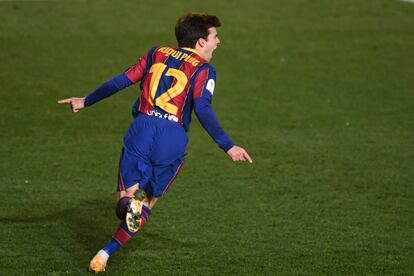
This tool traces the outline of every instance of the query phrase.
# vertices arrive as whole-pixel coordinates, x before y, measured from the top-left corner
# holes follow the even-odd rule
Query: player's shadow
[[[56,247],[66,251],[65,244],[60,242],[61,238],[69,239],[74,242],[85,251],[93,254],[104,246],[118,226],[119,222],[115,216],[114,203],[110,203],[96,199],[78,203],[70,208],[51,212],[45,215],[40,216],[34,213],[27,212],[23,215],[18,217],[0,217],[0,221],[1,225],[13,224],[11,225],[24,228],[28,227],[41,227],[47,231],[47,242],[52,244]],[[151,245],[152,248],[193,248],[199,246],[196,244],[177,240],[167,237],[149,229],[144,229],[142,240],[141,239],[141,233],[138,233],[138,237],[134,237],[134,244],[143,242],[143,245]],[[84,261],[83,258],[78,261]],[[81,258],[80,256],[74,258]]]
[[[40,237],[47,236],[47,242],[58,248],[67,251],[65,244],[61,242],[61,239],[68,239],[76,243],[86,251],[94,252],[101,248],[108,239],[113,231],[112,227],[116,227],[116,219],[112,225],[108,225],[108,218],[115,215],[107,214],[108,208],[113,210],[113,206],[107,206],[102,201],[96,200],[88,200],[90,201],[81,202],[67,209],[52,211],[44,215],[38,215],[39,211],[28,211],[23,215],[11,217],[0,217],[0,224],[4,226],[11,225],[10,227],[18,227],[22,229],[29,228],[37,228],[37,232]]]

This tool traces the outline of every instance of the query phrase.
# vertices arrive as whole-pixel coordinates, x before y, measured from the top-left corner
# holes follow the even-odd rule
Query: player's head
[[[207,61],[211,60],[212,53],[220,43],[220,40],[218,39],[217,32],[216,28],[221,26],[221,22],[217,16],[198,13],[189,13],[179,18],[175,26],[175,33],[179,48],[180,47],[186,47],[196,49],[200,52]]]

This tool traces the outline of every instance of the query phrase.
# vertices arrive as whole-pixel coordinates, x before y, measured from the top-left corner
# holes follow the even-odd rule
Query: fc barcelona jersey
[[[216,79],[216,70],[200,56],[194,49],[186,48],[162,47],[154,47],[141,57],[138,62],[122,74],[106,82],[85,98],[85,106],[89,106],[117,92],[130,85],[140,83],[140,96],[133,106],[132,111],[134,117],[141,113],[177,122],[188,132],[192,110],[194,110],[201,124],[221,149],[227,152],[234,144],[223,130],[220,125],[211,107],[212,97],[214,91]]]
[[[175,121],[181,124],[185,130],[188,130],[191,117],[191,112],[193,108],[193,101],[200,97],[205,97],[210,103],[213,95],[216,78],[215,69],[201,57],[192,49],[185,48],[157,47],[152,49],[142,57],[141,57],[137,63],[124,73],[133,84],[141,81],[140,88],[142,93],[133,108],[133,114],[142,113]]]

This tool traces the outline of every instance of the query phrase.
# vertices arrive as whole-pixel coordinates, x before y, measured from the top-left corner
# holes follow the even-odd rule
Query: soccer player
[[[124,137],[124,143],[120,157],[117,192],[118,196],[116,212],[121,221],[120,225],[104,248],[97,253],[90,263],[89,269],[94,272],[103,272],[109,257],[129,240],[144,226],[156,202],[168,189],[182,168],[185,158],[188,139],[187,134],[193,110],[204,128],[222,150],[228,154],[233,161],[246,161],[252,163],[252,159],[244,149],[234,144],[221,127],[211,107],[212,97],[215,89],[216,71],[209,63],[213,53],[220,43],[216,28],[221,26],[219,18],[213,15],[190,13],[179,18],[174,29],[179,47],[154,47],[141,57],[138,62],[123,73],[104,83],[87,97],[62,99],[57,103],[70,104],[73,112],[77,112],[133,84],[140,82],[141,94],[132,109],[134,119]]]

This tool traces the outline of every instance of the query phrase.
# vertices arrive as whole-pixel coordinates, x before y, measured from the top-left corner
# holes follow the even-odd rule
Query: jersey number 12
[[[149,88],[150,94],[149,100],[151,105],[154,106],[154,102],[155,100],[155,105],[161,108],[165,111],[173,115],[177,115],[178,108],[176,105],[169,103],[169,101],[182,93],[188,81],[187,76],[181,71],[177,69],[170,68],[165,72],[165,76],[172,76],[176,80],[175,84],[166,91],[164,91],[159,97],[155,98],[159,83],[161,79],[163,73],[167,66],[163,63],[157,63],[152,65],[149,71],[152,75],[150,82]]]

